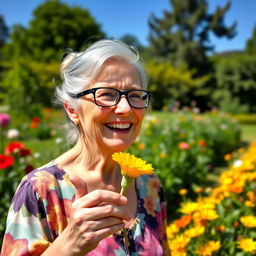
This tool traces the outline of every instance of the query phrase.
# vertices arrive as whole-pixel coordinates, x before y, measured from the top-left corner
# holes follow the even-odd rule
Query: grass
[[[248,124],[250,123],[243,123],[243,121],[242,119],[240,124],[241,128],[241,139],[245,144],[249,144],[253,141],[256,141],[256,122],[254,123]],[[157,118],[162,119],[164,120],[169,118],[169,117],[174,114],[169,112],[151,111],[153,112],[148,112],[148,115],[153,115]],[[251,115],[255,118],[256,120],[255,115]],[[240,120],[238,119],[237,119],[238,121]]]
[[[241,137],[243,142],[249,143],[253,141],[256,141],[256,124],[241,124]]]

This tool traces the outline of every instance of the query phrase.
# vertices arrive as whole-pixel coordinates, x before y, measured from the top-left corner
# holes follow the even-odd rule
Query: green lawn
[[[253,141],[256,141],[256,124],[241,124],[241,128],[242,132],[241,137],[242,135],[242,141],[247,142],[245,143],[249,143]]]

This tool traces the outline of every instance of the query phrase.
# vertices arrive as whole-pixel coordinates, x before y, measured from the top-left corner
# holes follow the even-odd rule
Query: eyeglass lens
[[[120,92],[117,90],[110,88],[100,88],[95,91],[95,98],[96,104],[103,106],[111,106],[116,105],[120,98]],[[129,91],[126,97],[130,105],[136,108],[142,108],[147,107],[149,100],[149,96],[147,92],[146,91],[138,90],[131,90],[133,91]]]

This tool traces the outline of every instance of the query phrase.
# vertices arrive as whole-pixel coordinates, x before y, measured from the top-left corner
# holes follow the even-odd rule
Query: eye
[[[117,96],[117,92],[115,90],[107,89],[99,89],[98,91],[97,89],[96,96],[97,98],[103,100],[112,100],[116,98]]]
[[[136,101],[140,100],[144,100],[145,95],[143,96],[144,93],[141,91],[131,91],[129,94],[129,99],[134,100],[138,100]]]

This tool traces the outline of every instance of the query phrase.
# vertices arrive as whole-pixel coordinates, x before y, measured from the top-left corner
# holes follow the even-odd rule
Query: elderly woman
[[[68,151],[44,166],[33,171],[23,178],[13,199],[11,207],[9,212],[2,250],[2,256],[47,255],[69,256],[78,255],[155,255],[169,255],[166,239],[166,213],[162,190],[159,180],[153,175],[142,175],[135,180],[123,196],[119,194],[121,179],[120,167],[111,157],[114,152],[121,152],[127,149],[138,136],[145,112],[150,100],[150,93],[146,90],[147,80],[144,70],[138,60],[138,52],[119,41],[113,40],[99,40],[84,51],[79,53],[71,52],[63,61],[61,68],[61,74],[63,82],[56,92],[58,101],[62,104],[70,121],[70,127],[68,139],[74,146]],[[130,245],[124,243],[124,232],[128,235]]]

